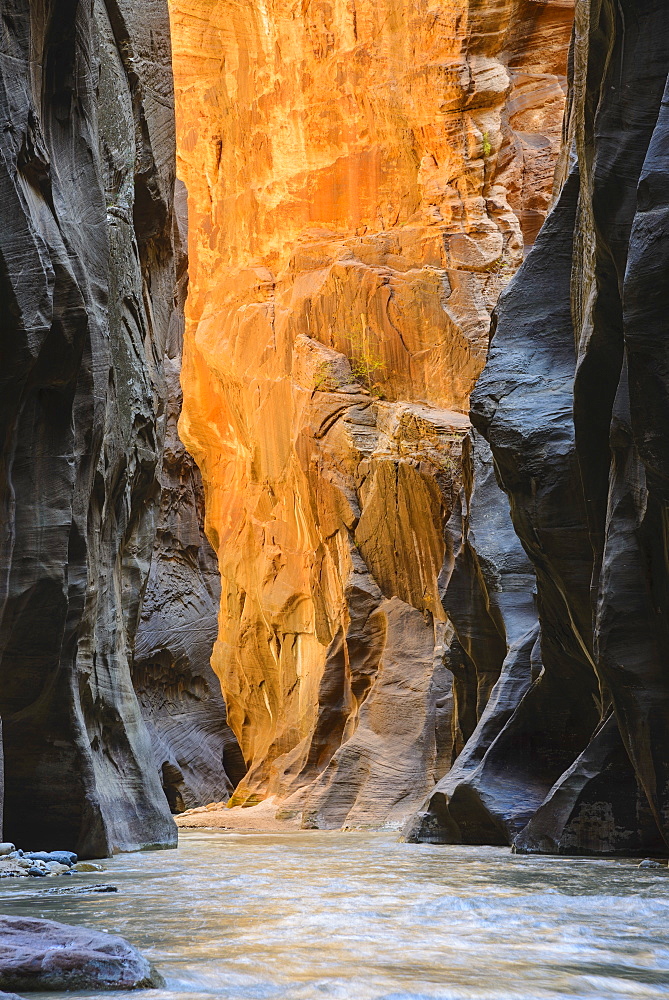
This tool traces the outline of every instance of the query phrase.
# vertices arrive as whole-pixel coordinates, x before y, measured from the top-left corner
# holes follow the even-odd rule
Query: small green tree
[[[317,368],[314,374],[314,391],[334,391],[337,387],[337,381],[332,363],[324,360]]]
[[[354,379],[361,383],[371,394],[378,398],[384,398],[382,380],[386,373],[386,363],[380,355],[376,346],[371,342],[365,316],[361,313],[360,318],[361,322],[360,329],[354,330],[349,336],[352,356],[351,361],[351,368]]]

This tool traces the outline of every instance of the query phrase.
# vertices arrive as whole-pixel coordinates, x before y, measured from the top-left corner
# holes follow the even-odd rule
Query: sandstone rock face
[[[501,611],[491,611],[493,653],[486,669],[448,668],[443,659],[454,635],[440,600],[439,578],[451,538],[444,530],[461,494],[460,458],[469,395],[487,351],[490,311],[547,211],[561,132],[572,3],[502,0],[496,4],[311,0],[301,5],[222,0],[171,0],[180,173],[190,193],[190,288],[182,381],[185,404],[180,429],[204,476],[209,537],[218,555],[222,584],[218,639],[213,661],[249,771],[233,801],[248,805],[272,794],[303,811],[306,826],[362,825],[401,821],[444,773],[476,726],[517,632],[502,626]]]
[[[164,368],[167,395],[165,437],[160,478],[161,494],[153,556],[143,599],[132,664],[132,680],[152,742],[154,762],[173,813],[227,798],[246,772],[237,741],[226,722],[226,711],[218,680],[209,663],[217,632],[220,583],[215,555],[204,534],[204,494],[199,470],[179,439],[177,426],[182,400],[180,377],[187,275],[186,235],[187,231],[186,191],[180,182],[177,186],[177,305],[170,322]]]
[[[555,207],[521,271],[502,297],[489,359],[473,397],[472,419],[491,444],[497,471],[509,497],[514,527],[536,570],[540,630],[539,673],[485,755],[474,779],[467,778],[459,790],[450,784],[434,794],[414,826],[419,838],[489,840],[493,834],[524,852],[587,853],[667,852],[669,841],[669,746],[666,726],[669,692],[666,670],[668,593],[666,524],[669,472],[665,430],[669,416],[666,370],[669,118],[667,111],[669,60],[669,8],[661,2],[594,0],[577,5],[573,78],[566,136],[576,160]]]
[[[3,4],[0,69],[1,149],[0,301],[2,305],[0,523],[0,712],[4,720],[6,836],[24,847],[72,848],[85,857],[154,844],[173,845],[176,832],[152,758],[150,742],[131,683],[130,662],[154,540],[167,391],[164,363],[175,309],[175,259],[173,250],[174,130],[168,13],[162,0],[135,5],[124,0],[80,4],[10,0]]]
[[[128,990],[161,986],[164,982],[142,955],[121,937],[46,920],[17,917],[0,916],[0,988],[9,990],[38,991],[103,990]]]

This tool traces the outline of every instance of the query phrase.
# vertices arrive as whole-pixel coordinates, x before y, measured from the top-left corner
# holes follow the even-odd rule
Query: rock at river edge
[[[163,981],[160,976],[137,950],[121,937],[46,920],[17,917],[0,916],[0,989],[34,992],[85,990],[126,990],[161,986]]]

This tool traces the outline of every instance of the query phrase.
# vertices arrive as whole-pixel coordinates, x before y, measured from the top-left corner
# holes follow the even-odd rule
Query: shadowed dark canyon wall
[[[489,358],[472,398],[472,420],[491,445],[495,468],[509,499],[514,527],[535,570],[540,637],[530,656],[525,680],[497,718],[492,743],[476,732],[454,770],[436,788],[408,833],[416,839],[514,844],[522,852],[601,853],[666,852],[669,841],[669,734],[667,488],[669,482],[667,363],[669,243],[669,119],[667,99],[669,64],[669,8],[662,2],[592,0],[577,4],[571,91],[564,138],[573,158],[558,201],[523,267],[500,299]]]
[[[175,209],[177,228],[177,304],[169,327],[164,366],[166,389],[165,437],[159,478],[161,490],[153,557],[143,600],[132,660],[132,680],[152,740],[154,762],[173,813],[210,802],[226,800],[245,773],[244,761],[235,738],[226,721],[226,711],[218,679],[209,665],[216,634],[221,589],[216,557],[204,533],[204,494],[198,468],[180,440],[177,425],[182,403],[180,380],[187,274],[186,236],[187,212],[185,187],[177,181]]]
[[[5,836],[26,847],[67,847],[89,856],[146,846],[175,844],[176,831],[163,787],[175,782],[163,764],[178,765],[178,719],[167,735],[159,717],[148,733],[132,684],[131,670],[138,625],[142,659],[135,669],[148,722],[161,715],[155,688],[165,680],[150,673],[155,653],[190,659],[192,676],[208,668],[217,576],[201,550],[196,505],[197,477],[178,447],[174,428],[178,409],[185,250],[174,213],[175,157],[173,93],[168,12],[162,0],[143,3],[6,0],[0,20],[0,202],[0,351],[2,459],[0,473],[0,700],[5,752]],[[162,599],[156,559],[149,584],[150,608],[141,609],[155,542],[162,556],[177,536],[189,561],[189,593],[210,602],[197,612],[201,634],[177,644],[157,636]],[[215,683],[203,674],[196,695],[204,705],[208,685],[215,701],[218,766],[225,747],[234,744]],[[180,476],[191,491],[177,512],[168,505]],[[222,767],[211,790],[195,795],[195,802],[228,788]],[[188,614],[172,615],[171,628],[188,625]],[[200,757],[194,750],[189,763],[197,769]],[[169,448],[162,461],[167,424]],[[181,679],[169,682],[183,694]]]
[[[0,699],[6,772],[5,835],[26,847],[72,847],[84,856],[176,843],[172,813],[213,801],[251,807],[309,828],[400,826],[415,840],[507,844],[526,852],[601,853],[666,852],[669,841],[668,511],[666,348],[669,12],[660,0],[577,0],[564,128],[570,0],[320,2],[196,0],[128,0],[11,0],[3,5],[0,42],[0,194],[0,380]]]

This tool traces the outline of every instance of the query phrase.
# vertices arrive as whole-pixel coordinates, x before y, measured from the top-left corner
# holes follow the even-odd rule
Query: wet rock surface
[[[27,852],[15,849],[0,858],[0,878],[31,877],[41,878],[61,875],[74,876],[85,873],[101,872],[105,870],[103,865],[91,862],[79,861],[76,854],[64,851],[42,852]],[[74,884],[68,888],[58,889],[52,891],[74,891],[78,892],[97,891],[116,891],[114,886],[78,886]]]
[[[121,937],[46,920],[17,917],[0,916],[0,988],[25,991],[96,990],[129,990],[161,986],[162,979],[141,954]]]
[[[667,195],[669,12],[664,3],[602,2],[578,4],[566,145],[575,155],[557,203],[520,272],[500,299],[489,359],[472,398],[472,421],[490,444],[497,474],[509,499],[513,525],[535,569],[540,640],[534,653],[538,673],[485,755],[463,798],[451,783],[441,797],[435,793],[417,824],[419,839],[475,838],[469,842],[513,842],[516,851],[588,854],[667,853],[669,841],[669,745],[666,726],[669,686],[666,675],[668,586],[665,521],[668,501],[666,335]]]

